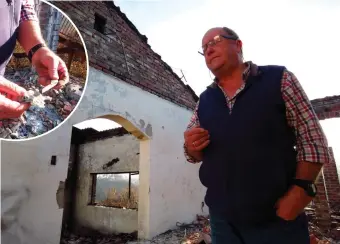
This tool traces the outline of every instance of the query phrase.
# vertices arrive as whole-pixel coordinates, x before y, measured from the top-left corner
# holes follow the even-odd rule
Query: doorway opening
[[[123,117],[115,115],[108,115],[84,121],[73,126],[72,131],[68,174],[65,184],[65,191],[62,236],[66,233],[72,233],[82,235],[92,233],[110,234],[115,233],[122,233],[142,237],[147,232],[148,226],[147,221],[149,201],[148,196],[149,180],[149,138],[139,129]]]

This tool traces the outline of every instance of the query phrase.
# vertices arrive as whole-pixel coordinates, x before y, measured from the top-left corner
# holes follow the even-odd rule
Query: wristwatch
[[[300,187],[304,189],[307,195],[311,197],[315,197],[317,193],[317,188],[315,184],[311,181],[299,179],[294,179],[292,184]]]
[[[31,48],[28,53],[28,58],[30,62],[32,62],[32,58],[36,51],[37,52],[40,48],[45,47],[46,47],[46,44],[42,43],[40,43],[36,45]]]

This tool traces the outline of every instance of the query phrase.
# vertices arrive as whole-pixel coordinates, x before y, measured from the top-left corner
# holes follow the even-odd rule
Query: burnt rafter
[[[79,57],[80,57],[81,61],[84,62],[86,61],[86,57],[85,50],[82,44],[69,40],[68,40],[61,36],[59,36],[59,43],[63,44],[64,46],[57,49],[56,53],[59,55],[60,54],[72,54],[72,59],[74,56]],[[27,58],[27,57],[26,53],[13,53],[13,57],[21,59],[22,58]]]

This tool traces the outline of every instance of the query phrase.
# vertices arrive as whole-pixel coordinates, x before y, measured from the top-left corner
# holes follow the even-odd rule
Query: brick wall
[[[317,114],[319,119],[321,120],[335,118],[340,118],[340,96],[331,96],[323,98],[317,99],[311,101],[314,109]]]
[[[338,207],[340,207],[340,186],[336,165],[332,148],[329,148],[332,159],[333,160],[329,163],[324,165],[323,170],[325,185],[325,186],[327,193],[328,200],[331,208]]]
[[[330,148],[330,153],[332,157],[332,161],[328,164],[325,164],[323,168],[323,181],[318,184],[325,184],[325,193],[327,197],[330,207],[332,208],[340,204],[340,186],[339,181],[336,164],[332,148]],[[340,118],[340,96],[331,96],[323,98],[312,100],[311,102],[316,113],[319,119],[320,120],[336,118]]]
[[[89,55],[89,61],[91,66],[121,79],[122,80],[181,106],[193,109],[196,103],[197,97],[190,88],[184,84],[181,80],[161,58],[158,54],[153,51],[147,42],[147,38],[139,33],[137,29],[113,3],[114,2],[85,1],[80,4],[77,2],[49,1],[67,14],[79,29],[84,39]],[[105,35],[94,29],[95,19],[95,13],[106,18]]]
[[[316,218],[318,226],[323,232],[327,232],[330,228],[331,224],[331,219],[328,199],[327,197],[327,193],[325,188],[324,175],[323,171],[322,174],[320,174],[316,184],[318,191],[318,193],[313,201],[315,205],[315,210]]]
[[[316,214],[318,225],[325,233],[330,229],[331,224],[330,209],[339,208],[340,202],[340,187],[339,180],[337,172],[336,164],[332,148],[329,148],[332,159],[330,163],[324,165],[320,177],[317,182],[318,194],[316,198],[315,197]],[[312,100],[311,102],[316,113],[320,121],[321,120],[335,118],[340,118],[340,96],[332,96],[319,99]]]

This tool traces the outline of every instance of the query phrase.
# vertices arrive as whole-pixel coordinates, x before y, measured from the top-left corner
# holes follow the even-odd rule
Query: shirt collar
[[[258,66],[251,61],[246,61],[248,62],[245,62],[246,67],[242,75],[243,80],[245,81],[247,80],[249,76],[257,76],[259,73]],[[208,86],[213,88],[218,86],[218,79],[216,78],[214,78],[214,82]]]

